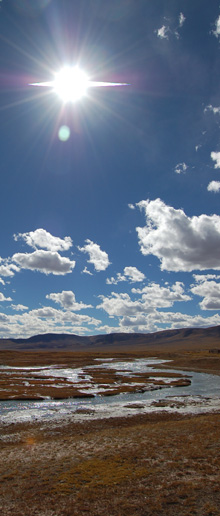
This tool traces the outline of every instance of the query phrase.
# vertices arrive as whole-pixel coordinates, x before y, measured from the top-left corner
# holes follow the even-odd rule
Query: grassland
[[[220,514],[220,414],[206,414],[198,416],[184,416],[164,413],[68,424],[14,424],[1,428],[0,479],[0,516],[164,516],[182,515],[213,516]],[[220,374],[220,355],[204,350],[190,351],[185,349],[175,353],[163,350],[159,357],[173,359],[175,367]],[[33,357],[14,354],[7,356],[7,362],[22,365],[33,362]],[[94,356],[82,355],[78,356],[68,355],[68,362],[92,363]],[[44,355],[44,363],[63,362],[63,357]],[[35,358],[35,364],[42,365],[43,357],[39,354]],[[0,356],[0,363],[6,359]]]

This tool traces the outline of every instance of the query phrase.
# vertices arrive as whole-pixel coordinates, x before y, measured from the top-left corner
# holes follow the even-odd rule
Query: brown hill
[[[138,333],[115,333],[103,335],[87,336],[80,336],[72,334],[50,334],[38,335],[25,339],[0,339],[0,350],[35,351],[43,350],[48,351],[95,351],[106,352],[111,350],[118,351],[124,351],[128,350],[132,351],[164,349],[181,349],[220,348],[220,326],[205,328],[187,328],[171,330],[166,330],[148,334]]]

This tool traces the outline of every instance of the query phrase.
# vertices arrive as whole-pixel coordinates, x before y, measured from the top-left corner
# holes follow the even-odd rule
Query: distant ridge
[[[108,352],[109,350],[120,351],[126,351],[145,350],[162,348],[199,348],[204,347],[211,348],[215,347],[220,348],[220,326],[205,328],[188,328],[167,330],[163,330],[158,332],[145,334],[141,333],[115,333],[102,335],[86,336],[80,336],[73,334],[58,334],[52,333],[37,335],[24,339],[0,339],[0,350],[31,351],[38,351],[42,350],[49,351],[93,351]]]

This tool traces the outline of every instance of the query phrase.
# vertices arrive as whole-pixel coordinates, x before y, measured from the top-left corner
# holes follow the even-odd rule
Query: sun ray
[[[54,93],[55,91],[64,103],[69,102],[74,102],[80,99],[86,95],[87,91],[91,88],[115,87],[128,86],[128,83],[116,82],[94,81],[89,79],[84,71],[79,68],[80,67],[74,66],[76,67],[65,67],[55,74],[54,79],[50,81],[29,83],[29,86],[50,88]]]

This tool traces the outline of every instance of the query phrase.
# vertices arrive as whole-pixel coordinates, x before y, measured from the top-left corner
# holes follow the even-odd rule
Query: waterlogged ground
[[[166,361],[155,358],[150,359],[120,360],[108,358],[109,360],[93,358],[93,365],[86,365],[82,367],[68,367],[68,364],[61,365],[37,366],[24,366],[0,365],[0,371],[1,375],[0,384],[0,400],[10,400],[15,399],[19,400],[26,399],[38,400],[44,398],[62,399],[67,398],[92,397],[97,395],[106,396],[110,396],[126,392],[143,392],[147,390],[153,390],[158,387],[171,386],[184,386],[190,384],[190,379],[184,374],[173,372],[164,372],[158,371],[152,367],[157,366]]]
[[[166,410],[170,412],[178,412],[182,414],[208,412],[220,409],[220,377],[204,373],[190,372],[170,368],[173,361],[154,357],[148,358],[104,358],[90,357],[90,362],[87,366],[83,356],[84,363],[72,364],[53,364],[41,366],[4,364],[0,366],[1,377],[0,404],[0,423],[8,424],[12,422],[48,420],[56,422],[62,420],[66,425],[70,420],[81,421],[158,412]]]

